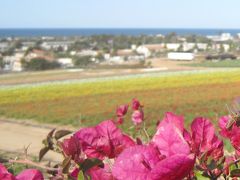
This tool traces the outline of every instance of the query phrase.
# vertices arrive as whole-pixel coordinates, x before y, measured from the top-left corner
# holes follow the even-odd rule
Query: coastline
[[[131,36],[148,35],[156,35],[160,34],[165,35],[173,32],[177,34],[178,35],[186,35],[193,34],[205,36],[208,35],[218,35],[221,33],[230,33],[231,35],[235,35],[239,33],[240,33],[240,29],[205,29],[185,28],[0,28],[0,38],[9,37],[29,37],[52,36],[56,37],[60,36],[64,36],[68,37],[75,36],[81,36],[104,35],[127,35]]]

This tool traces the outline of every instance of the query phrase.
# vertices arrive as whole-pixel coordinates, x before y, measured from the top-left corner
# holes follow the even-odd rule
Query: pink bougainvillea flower
[[[192,138],[190,133],[185,129],[183,131],[183,136],[187,143],[191,146],[192,142]]]
[[[183,135],[183,130],[184,132],[183,125],[183,119],[181,116],[177,116],[172,113],[166,113],[165,117],[164,118],[161,122],[158,127],[158,129],[152,140],[152,143],[156,145],[159,149],[160,152],[164,155],[168,157],[177,154],[183,154],[187,155],[190,154],[190,149],[189,145],[185,139]]]
[[[75,180],[77,180],[79,172],[80,172],[79,168],[74,168],[72,172],[70,174],[71,178]]]
[[[230,165],[237,159],[233,156],[228,156],[230,157],[226,157],[226,159],[224,163],[224,174],[229,175],[230,173]]]
[[[122,117],[127,113],[128,109],[128,105],[122,105],[118,107],[116,111],[116,115],[119,117]]]
[[[174,125],[176,127],[182,132],[183,132],[184,128],[184,117],[182,116],[175,115],[175,114],[171,112],[167,112],[166,114],[165,112],[165,115],[162,121],[159,123],[158,128],[159,130],[159,127],[164,126],[164,124],[168,124],[170,123]]]
[[[102,168],[98,167],[94,167],[90,169],[86,172],[86,176],[88,176],[92,179],[90,180],[112,180],[114,179],[112,175],[111,170],[108,164],[104,164],[104,167]],[[78,168],[75,168],[71,173],[70,175],[72,179],[77,180],[78,180],[78,175],[80,171]]]
[[[219,138],[215,135],[212,141],[212,145],[210,150],[208,151],[208,155],[212,157],[214,160],[218,160],[219,158],[223,157],[224,153],[223,149],[224,145],[222,140],[218,139]]]
[[[23,171],[15,177],[10,173],[8,171],[1,163],[0,165],[0,179],[3,180],[44,180],[44,178],[42,174],[39,170],[33,169],[27,169]]]
[[[123,124],[124,120],[123,117],[118,117],[117,120],[117,124],[119,124],[119,125]]]
[[[175,155],[170,157],[166,157],[160,154],[157,148],[151,145],[143,146],[145,145],[136,145],[138,146],[131,147],[126,149],[118,156],[112,169],[113,176],[119,180],[130,180],[134,179],[143,180],[170,180],[181,179],[188,175],[192,169],[194,164],[194,155]]]
[[[79,140],[83,151],[88,157],[92,158],[96,158],[103,159],[106,157],[110,158],[114,158],[120,154],[125,148],[135,145],[135,143],[131,138],[126,135],[124,135],[121,131],[115,124],[112,120],[106,120],[97,125],[97,126],[89,128],[83,128],[76,132],[74,136]]]
[[[141,124],[143,122],[144,118],[144,114],[142,110],[137,110],[133,112],[132,116],[132,120],[135,125]]]
[[[18,175],[16,176],[16,180],[44,180],[44,178],[41,172],[35,169],[28,169],[23,171]]]
[[[140,138],[136,138],[136,144],[139,145],[143,145],[143,143],[141,139]]]
[[[227,125],[230,120],[231,117],[229,116],[224,116],[219,119],[220,134],[227,139],[228,137],[231,142],[232,146],[236,149],[237,152],[235,153],[240,154],[240,129],[236,124],[236,122],[234,122],[231,129],[227,129]]]
[[[80,143],[78,139],[75,137],[73,136],[68,139],[65,139],[62,144],[62,148],[65,155],[68,156],[73,157],[71,158],[77,162],[81,161],[80,160],[81,150]]]
[[[159,161],[164,157],[160,155],[158,150],[152,146],[148,146],[139,145],[132,147],[126,149],[120,154],[116,160],[112,169],[113,176],[117,179],[120,180],[131,180],[135,179],[142,180],[150,180],[151,178],[151,172],[152,170]]]
[[[152,180],[180,180],[184,179],[184,177],[188,176],[192,170],[194,166],[195,160],[195,158],[193,154],[187,155],[189,156],[180,154],[178,155],[174,155],[159,162],[153,170],[151,174]]]
[[[207,119],[200,117],[194,120],[191,125],[192,137],[192,145],[193,151],[197,154],[195,155],[200,155],[204,153],[206,153],[209,155],[211,155],[216,159],[220,158],[223,154],[223,142],[220,140],[218,138],[215,134],[215,130],[213,124]]]
[[[132,101],[132,108],[135,112],[135,110],[139,110],[139,109],[141,106],[140,102],[136,99],[134,98]]]
[[[105,168],[96,167],[90,168],[92,169],[88,170],[87,175],[89,175],[91,179],[92,180],[114,180],[111,170],[109,166],[110,165],[105,164],[104,167]]]
[[[220,128],[220,133],[223,137],[227,137],[226,138],[231,136],[231,130],[230,132],[227,128],[227,125],[230,120],[230,116],[224,116],[220,118],[218,122],[218,124]]]
[[[234,130],[236,128],[234,128],[232,134],[230,138],[231,143],[234,148],[238,151],[238,155],[240,151],[240,131],[238,130]]]
[[[15,177],[10,173],[8,171],[1,163],[0,165],[0,179],[3,180],[15,180]]]
[[[210,148],[211,148],[212,142],[213,137],[214,139],[215,131],[213,125],[211,124],[209,120],[208,120],[204,118],[200,117],[195,119],[194,120],[191,125],[192,137],[194,144],[194,151],[198,151],[203,153],[204,152]]]

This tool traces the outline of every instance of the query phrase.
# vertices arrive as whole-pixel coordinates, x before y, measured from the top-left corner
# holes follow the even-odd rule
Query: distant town
[[[125,68],[151,68],[151,62],[147,59],[157,58],[172,61],[207,61],[236,60],[240,57],[240,33],[234,36],[229,33],[222,33],[218,35],[210,36],[194,35],[178,35],[175,33],[170,33],[166,35],[159,34],[157,35],[142,35],[138,36],[116,35],[101,35],[70,37],[26,37],[12,37],[0,38],[0,72],[7,72],[35,71],[39,70],[78,68],[116,68],[120,67]]]

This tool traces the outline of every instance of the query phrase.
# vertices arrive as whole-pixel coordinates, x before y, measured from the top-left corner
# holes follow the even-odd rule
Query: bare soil
[[[43,147],[42,140],[45,138],[52,128],[51,127],[41,126],[30,124],[25,124],[13,121],[4,120],[0,120],[0,150],[4,152],[9,152],[19,154],[24,153],[24,148],[28,147],[28,154],[35,157],[38,157],[39,152],[42,147]],[[46,155],[44,159],[47,160],[56,161],[61,160],[61,155],[51,152]]]

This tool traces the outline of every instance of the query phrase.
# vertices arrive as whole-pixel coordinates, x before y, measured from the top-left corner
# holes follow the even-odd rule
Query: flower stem
[[[49,171],[53,171],[57,172],[58,170],[58,168],[53,168],[45,166],[35,162],[31,161],[27,159],[23,160],[9,160],[9,163],[14,163],[28,165],[32,166],[45,170]]]
[[[145,122],[143,122],[143,131],[146,137],[148,142],[150,141],[150,137],[145,127]]]

